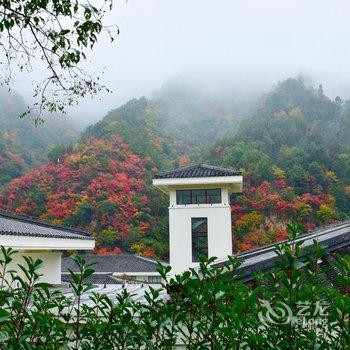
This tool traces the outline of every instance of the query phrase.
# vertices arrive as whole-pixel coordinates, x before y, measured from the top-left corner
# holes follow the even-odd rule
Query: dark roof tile
[[[52,238],[69,239],[91,240],[93,239],[90,233],[86,231],[70,228],[62,226],[56,225],[46,222],[40,221],[36,219],[25,216],[21,216],[1,211],[0,212],[0,235],[21,236]]]
[[[83,258],[89,263],[95,263],[92,267],[96,272],[118,272],[122,273],[135,272],[157,272],[158,267],[157,262],[152,260],[141,257],[135,255],[122,253],[122,254],[107,255],[91,254],[85,254],[79,255]],[[73,255],[72,257],[62,258],[62,272],[66,272],[69,269],[73,271],[77,271],[77,266],[73,259]]]
[[[94,272],[94,274],[86,278],[84,281],[85,284],[104,284],[108,285],[113,284],[121,284],[125,283],[124,281],[108,274],[95,274]],[[71,283],[72,283],[72,278],[70,274],[62,274],[61,277],[62,282]]]
[[[203,164],[196,164],[198,165],[193,165],[185,167],[178,168],[167,172],[163,172],[156,175],[155,176],[156,179],[185,178],[190,178],[213,177],[217,177],[234,176],[241,175],[241,172],[231,169]]]
[[[315,240],[319,242],[328,254],[332,254],[335,252],[343,253],[350,252],[350,224],[349,220],[344,222],[331,225],[315,230],[311,233],[300,236],[296,239],[303,241],[301,257],[304,257],[311,254],[309,250],[313,245],[313,241]],[[242,281],[248,281],[254,278],[253,273],[260,272],[266,271],[274,267],[276,262],[280,257],[275,253],[276,246],[282,242],[280,242],[254,250],[236,255],[244,263],[238,268],[237,272]],[[229,261],[223,261],[214,263],[213,267],[222,267]]]

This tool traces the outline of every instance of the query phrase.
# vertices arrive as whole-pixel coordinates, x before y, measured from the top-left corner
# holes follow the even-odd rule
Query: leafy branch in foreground
[[[72,273],[71,291],[74,297],[69,297],[40,281],[40,262],[26,258],[22,276],[8,270],[14,251],[3,248],[0,264],[3,280],[14,282],[3,285],[0,294],[0,349],[120,349],[172,349],[177,345],[190,349],[318,349],[349,350],[350,338],[350,268],[349,257],[344,256],[336,258],[336,268],[341,289],[324,283],[324,275],[328,272],[317,263],[326,257],[323,249],[315,242],[312,250],[306,254],[300,242],[296,240],[299,229],[297,225],[289,225],[289,240],[278,246],[276,252],[281,257],[274,271],[257,276],[252,285],[242,284],[236,276],[242,263],[233,257],[225,267],[213,268],[210,264],[215,260],[201,261],[199,270],[192,269],[169,280],[168,275],[170,267],[160,266],[160,272],[164,280],[162,289],[150,288],[145,296],[146,302],[140,302],[125,288],[112,300],[101,292],[97,293],[85,281],[93,272],[84,259],[76,258],[80,273]],[[170,298],[161,297],[165,288]]]
[[[65,106],[75,104],[79,98],[87,94],[94,95],[102,90],[108,90],[108,88],[99,82],[99,78],[92,75],[82,68],[82,60],[86,58],[88,51],[94,47],[100,35],[105,32],[112,41],[119,32],[118,27],[104,25],[103,21],[105,14],[112,9],[112,0],[87,1],[73,0],[5,0],[0,2],[0,49],[4,58],[1,79],[9,86],[13,81],[13,66],[18,67],[22,71],[28,72],[32,71],[37,59],[41,60],[48,72],[47,77],[36,85],[35,92],[36,101],[33,108],[39,109],[36,121],[39,121],[44,109],[50,112],[64,112]],[[29,113],[30,109],[25,114]]]

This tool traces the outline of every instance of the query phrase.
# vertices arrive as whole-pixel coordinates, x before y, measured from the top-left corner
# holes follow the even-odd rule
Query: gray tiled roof
[[[122,284],[125,282],[124,281],[109,274],[98,274],[94,273],[94,274],[86,278],[84,281],[85,284],[99,284],[103,285],[118,284]],[[62,274],[61,277],[62,282],[68,282],[68,283],[72,282],[72,279],[70,274]]]
[[[318,229],[308,234],[299,237],[296,241],[303,241],[302,247],[302,257],[310,254],[308,250],[313,246],[313,241],[315,240],[323,246],[328,254],[332,254],[334,252],[345,248],[350,247],[350,222],[347,221],[339,224],[330,225],[324,228]],[[275,249],[278,243],[237,255],[243,262],[237,271],[237,273],[242,281],[248,281],[253,279],[253,273],[260,272],[266,271],[274,267],[276,262],[280,257],[276,254]],[[223,261],[214,264],[213,267],[221,267],[227,263]]]
[[[152,260],[140,257],[135,255],[122,253],[123,254],[106,255],[92,254],[88,254],[80,255],[89,263],[95,263],[92,267],[96,272],[118,272],[122,273],[133,272],[157,272],[158,267],[157,262]],[[68,271],[68,269],[73,271],[77,271],[77,266],[72,257],[62,258],[62,272]]]
[[[198,165],[193,165],[185,167],[178,168],[171,171],[159,173],[154,177],[157,179],[183,178],[194,178],[209,177],[213,177],[234,176],[241,175],[241,172],[231,169],[203,164],[196,164]]]
[[[0,211],[0,235],[22,236],[37,237],[49,238],[70,239],[91,240],[93,239],[90,233],[80,230],[70,228],[51,224],[52,223],[43,222],[32,218],[21,216]]]
[[[132,300],[138,302],[143,303],[147,303],[147,299],[145,297],[146,293],[149,293],[151,287],[160,291],[159,299],[167,299],[167,295],[166,291],[160,284],[156,284],[151,286],[143,283],[128,283],[121,284],[106,284],[106,286],[101,285],[101,284],[90,290],[82,295],[80,301],[82,304],[91,306],[95,305],[92,298],[93,293],[94,294],[106,295],[114,304],[118,302],[117,296],[126,291],[128,292]],[[62,287],[60,289],[66,296],[76,302],[76,298],[72,288]]]

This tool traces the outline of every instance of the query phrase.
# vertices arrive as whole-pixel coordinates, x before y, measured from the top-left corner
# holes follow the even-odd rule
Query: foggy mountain
[[[198,89],[191,89],[179,81],[167,84],[151,98],[134,98],[119,108],[112,110],[100,121],[85,129],[74,147],[56,147],[51,153],[50,162],[6,184],[0,197],[0,207],[70,226],[86,228],[95,233],[98,251],[135,251],[149,257],[166,257],[168,252],[167,225],[167,199],[151,185],[151,178],[159,171],[198,162],[220,165],[241,170],[245,180],[244,192],[233,200],[232,211],[234,216],[235,246],[238,251],[247,250],[285,238],[285,224],[291,220],[301,221],[307,229],[345,218],[350,212],[349,174],[350,170],[349,103],[338,98],[334,100],[326,95],[321,87],[308,86],[301,78],[291,78],[275,84],[271,90],[257,98],[253,95],[210,95]]]
[[[264,1],[222,0],[218,2],[197,0],[181,0],[164,2],[157,0],[117,1],[106,19],[106,25],[118,25],[121,33],[112,44],[106,39],[101,41],[93,52],[89,54],[84,66],[90,72],[102,73],[101,80],[112,90],[112,94],[102,94],[93,100],[89,98],[83,99],[79,105],[69,108],[68,116],[84,127],[101,119],[109,111],[124,104],[131,99],[143,96],[150,98],[153,91],[161,90],[162,84],[173,77],[185,78],[210,94],[218,90],[224,91],[248,89],[261,93],[269,90],[275,82],[295,76],[308,74],[313,77],[312,86],[323,85],[325,93],[333,98],[338,95],[345,99],[350,98],[348,78],[349,74],[350,44],[349,26],[350,8],[345,0],[326,1],[312,0],[287,0],[283,1],[271,0]],[[14,87],[30,104],[33,88],[32,80],[40,80],[42,70],[34,66],[35,73],[29,74],[17,73]]]
[[[60,116],[50,116],[43,125],[36,126],[30,115],[20,118],[20,115],[26,110],[26,104],[22,96],[14,92],[10,93],[4,89],[0,89],[0,187],[13,178],[24,174],[26,170],[31,169],[42,164],[48,160],[47,155],[52,146],[62,143],[68,143],[76,140],[78,133],[71,123],[67,118]]]

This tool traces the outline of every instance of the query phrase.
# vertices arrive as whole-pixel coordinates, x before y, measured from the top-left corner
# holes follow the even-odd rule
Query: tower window
[[[180,190],[176,191],[177,201],[177,205],[198,204],[213,204],[222,202],[221,195],[221,189],[198,189],[194,190]]]
[[[192,223],[191,221],[192,227],[192,262],[199,262],[199,256],[203,256],[208,257],[208,231],[207,218],[192,218]]]

